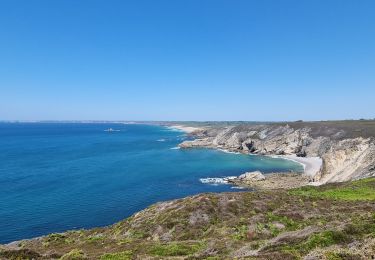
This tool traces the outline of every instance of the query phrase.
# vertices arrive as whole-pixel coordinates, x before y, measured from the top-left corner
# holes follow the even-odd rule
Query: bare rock
[[[243,181],[261,181],[266,179],[266,177],[259,171],[256,171],[252,172],[247,172],[243,174],[241,174],[238,178]]]

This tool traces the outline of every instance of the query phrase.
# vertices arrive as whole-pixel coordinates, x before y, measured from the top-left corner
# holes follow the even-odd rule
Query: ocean
[[[174,199],[205,192],[241,191],[227,184],[214,185],[200,182],[202,178],[233,176],[249,171],[259,170],[265,173],[294,170],[303,171],[302,166],[292,161],[268,157],[228,153],[211,149],[177,149],[178,144],[189,137],[184,132],[157,125],[94,123],[0,123],[0,243],[4,243],[73,229],[88,228],[113,224],[156,202]],[[111,128],[115,131],[105,131]]]

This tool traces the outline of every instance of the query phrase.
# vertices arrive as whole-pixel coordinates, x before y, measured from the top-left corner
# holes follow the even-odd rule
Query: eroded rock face
[[[322,157],[324,162],[322,174],[320,181],[324,183],[329,182],[347,181],[350,180],[358,179],[375,175],[375,144],[369,139],[358,138],[354,139],[346,139],[333,144],[330,148]]]
[[[323,160],[323,169],[314,176],[314,180],[320,183],[346,181],[371,176],[375,176],[375,148],[374,137],[365,138],[359,137],[353,138],[342,130],[331,128],[312,129],[308,127],[295,128],[288,125],[272,124],[268,125],[242,125],[226,127],[210,131],[210,137],[199,136],[201,138],[191,141],[186,141],[180,144],[181,148],[205,147],[212,148],[218,148],[245,153],[261,154],[266,155],[295,155],[304,157],[321,157]]]

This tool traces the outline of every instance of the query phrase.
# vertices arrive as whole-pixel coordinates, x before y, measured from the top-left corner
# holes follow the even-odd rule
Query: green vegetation
[[[192,244],[192,245],[181,243],[172,243],[168,244],[161,244],[155,245],[151,248],[150,252],[152,255],[163,256],[185,256],[194,254],[202,248],[202,244]]]
[[[326,260],[336,260],[353,259],[361,259],[361,256],[355,253],[354,254],[343,251],[345,250],[341,250],[338,252],[333,252],[329,251],[324,254]]]
[[[275,221],[282,223],[283,224],[284,224],[288,231],[289,230],[296,230],[299,226],[299,224],[295,221],[294,220],[289,218],[286,216],[280,216],[273,214],[275,213],[269,212],[267,213],[268,221],[272,222]]]
[[[99,259],[103,260],[154,259],[232,259],[245,257],[247,259],[301,259],[308,255],[325,260],[348,259],[371,259],[375,252],[375,177],[346,183],[324,185],[319,187],[306,187],[290,190],[204,194],[154,205],[110,227],[65,232],[60,234],[53,234],[37,239],[20,241],[17,247],[0,246],[0,259]]]
[[[100,257],[100,260],[131,260],[133,255],[132,251],[128,250],[126,251],[125,251],[117,253],[113,253],[105,254]]]
[[[324,247],[327,247],[334,244],[339,244],[348,240],[348,239],[344,233],[339,231],[333,231],[329,230],[331,231],[325,231],[320,233],[314,234],[311,236],[309,238],[306,242],[302,244],[300,250],[301,248],[303,252],[308,252],[312,249]]]
[[[295,244],[292,243],[278,247],[275,249],[288,253],[293,256],[299,258],[311,251],[315,249],[321,248],[325,248],[330,246],[344,243],[348,241],[348,237],[342,232],[329,230],[330,231],[324,231],[319,233],[315,233],[308,237],[307,239]]]
[[[53,234],[49,234],[43,242],[43,246],[48,247],[52,245],[61,244],[72,244],[76,241],[68,234],[51,233]]]
[[[240,240],[244,240],[248,238],[249,230],[248,226],[246,225],[241,225],[234,228],[235,232],[235,233],[232,235],[233,239]]]
[[[40,258],[40,254],[37,253],[29,249],[11,250],[2,250],[0,246],[0,259],[15,260],[33,259],[37,259]]]
[[[76,260],[87,259],[86,255],[84,254],[82,250],[76,249],[74,249],[69,252],[63,255],[60,259],[63,260]]]
[[[53,234],[49,234],[47,237],[47,241],[50,242],[58,241],[63,240],[65,239],[65,235],[60,234],[56,233],[51,233]]]
[[[374,190],[375,186],[375,178],[370,178],[368,179],[359,180],[351,183],[346,183],[345,185],[338,187],[328,185],[327,187],[316,187],[308,186],[289,191],[289,194],[294,195],[316,198],[322,198],[353,201],[367,200],[371,201],[375,200],[375,194]]]
[[[87,238],[87,241],[94,243],[99,242],[105,239],[103,238],[105,237],[98,235],[93,235],[95,236],[91,236]]]

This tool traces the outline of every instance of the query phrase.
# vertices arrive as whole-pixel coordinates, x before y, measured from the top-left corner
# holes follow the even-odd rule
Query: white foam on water
[[[169,126],[164,127],[167,129],[164,131],[179,132],[186,132],[184,130]]]
[[[230,150],[222,149],[218,149],[219,151],[231,154],[242,154],[240,152],[228,151]]]
[[[159,139],[155,141],[162,142],[166,141],[166,139],[165,139]]]
[[[210,184],[214,185],[223,184],[228,184],[229,182],[229,180],[237,178],[237,176],[229,176],[225,177],[221,177],[223,178],[218,177],[206,178],[200,178],[199,181],[204,184]]]
[[[289,157],[278,155],[267,155],[268,157],[278,159],[282,159],[292,161],[303,166],[304,171],[305,173],[306,168],[306,164],[302,162]]]
[[[235,186],[231,187],[231,189],[247,189],[244,187],[238,186]]]
[[[173,147],[169,149],[173,150],[177,150],[181,148],[179,147]]]

